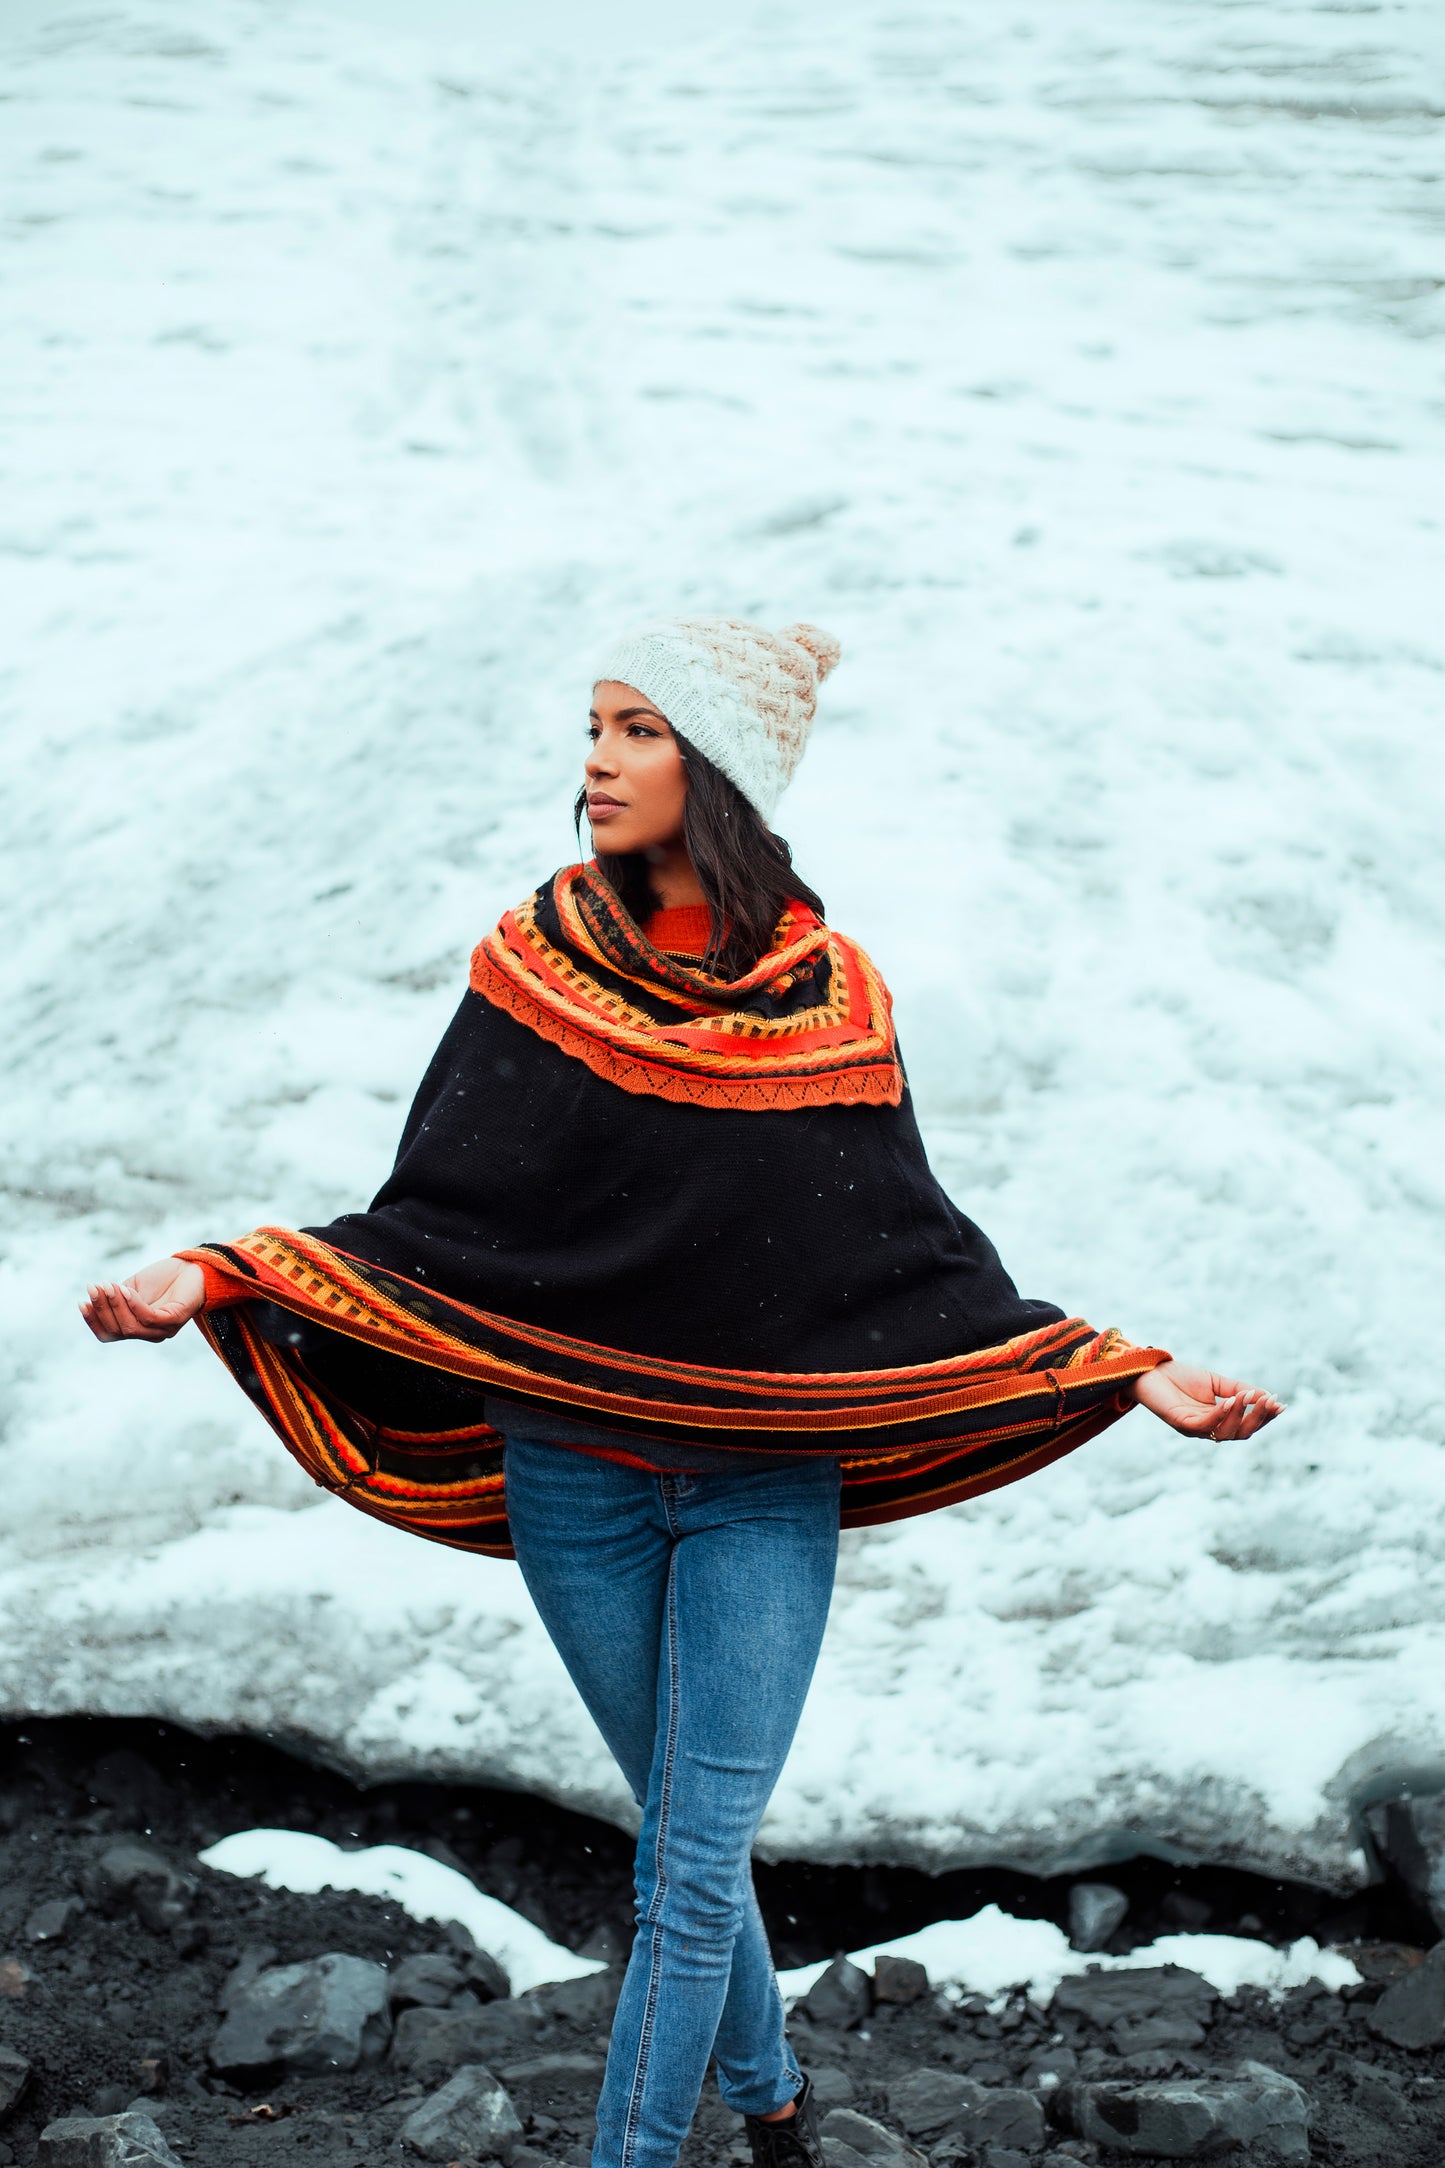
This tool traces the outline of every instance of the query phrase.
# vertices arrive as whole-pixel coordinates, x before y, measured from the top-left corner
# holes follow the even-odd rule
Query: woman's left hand
[[[1283,1403],[1259,1389],[1239,1383],[1204,1368],[1172,1360],[1145,1373],[1135,1383],[1136,1400],[1182,1434],[1209,1437],[1220,1442],[1251,1436],[1283,1411]]]

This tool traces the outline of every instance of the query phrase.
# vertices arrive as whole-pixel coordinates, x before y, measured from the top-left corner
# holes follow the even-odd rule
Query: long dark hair
[[[769,829],[758,812],[723,772],[678,733],[674,733],[688,773],[684,810],[684,841],[711,915],[710,940],[702,968],[727,980],[744,975],[771,945],[777,922],[790,899],[799,899],[824,918],[823,900],[793,871],[790,845]],[[659,906],[644,853],[612,855],[596,851],[596,863],[630,915],[641,923]],[[579,834],[586,807],[585,785],[574,802],[574,820]]]

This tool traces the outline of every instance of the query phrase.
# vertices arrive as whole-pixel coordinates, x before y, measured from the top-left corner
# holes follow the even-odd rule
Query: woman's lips
[[[600,820],[605,821],[626,808],[621,802],[605,797],[588,798],[587,807],[589,818],[594,823]]]

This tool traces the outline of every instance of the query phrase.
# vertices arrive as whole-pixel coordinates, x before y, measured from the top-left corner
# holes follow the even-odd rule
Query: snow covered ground
[[[313,1222],[370,1195],[479,932],[568,853],[587,654],[620,621],[679,604],[827,624],[846,653],[782,824],[834,914],[887,969],[938,1166],[1030,1291],[1282,1391],[1289,1417],[1245,1448],[1189,1447],[1140,1414],[1062,1466],[974,1507],[850,1539],[818,1686],[763,1835],[774,1855],[1056,1866],[1154,1846],[1347,1883],[1364,1871],[1351,1806],[1404,1767],[1445,1778],[1445,1459],[1435,1353],[1441,1195],[1442,435],[1444,17],[1431,1],[1026,0],[905,10],[811,4],[696,42],[571,43],[543,7],[536,50],[390,27],[386,0],[343,20],[280,0],[120,0],[75,11],[19,0],[0,28],[4,853],[5,1371],[0,1689],[11,1709],[132,1711],[268,1732],[357,1771],[500,1779],[626,1820],[623,1793],[529,1610],[515,1573],[388,1534],[308,1488],[199,1342],[102,1351],[74,1317],[84,1279],[268,1219]]]
[[[1091,1967],[1108,1970],[1174,1964],[1197,1972],[1225,1995],[1248,1983],[1280,1993],[1316,1978],[1335,1991],[1361,1980],[1356,1965],[1339,1951],[1324,1951],[1308,1936],[1282,1950],[1249,1937],[1187,1933],[1169,1934],[1122,1957],[1080,1957],[1060,1928],[1047,1921],[1012,1917],[991,1904],[967,1919],[937,1921],[921,1930],[850,1953],[853,1962],[869,1971],[880,1954],[908,1957],[924,1964],[935,1986],[1002,1997],[1021,1984],[1045,2005],[1063,1978]],[[459,1871],[407,1847],[384,1845],[348,1851],[313,1833],[258,1827],[228,1836],[199,1854],[203,1865],[238,1877],[260,1877],[268,1887],[311,1893],[327,1888],[361,1891],[394,1900],[417,1920],[460,1923],[507,1971],[514,1995],[551,1982],[580,1978],[604,1969],[602,1961],[583,1958],[549,1940],[530,1920],[478,1889]],[[827,1959],[781,1972],[778,1983],[787,1997],[803,1996],[829,1967]]]
[[[1259,1986],[1279,1996],[1316,1978],[1333,1992],[1358,1983],[1361,1976],[1354,1962],[1337,1950],[1322,1950],[1312,1937],[1303,1937],[1281,1949],[1248,1936],[1198,1933],[1167,1934],[1122,1956],[1083,1957],[1072,1949],[1063,1930],[1046,1920],[1017,1918],[990,1904],[965,1920],[939,1920],[918,1931],[847,1954],[868,1972],[879,1955],[906,1957],[923,1964],[932,1982],[959,1999],[965,1991],[1006,2001],[1010,1989],[1025,1985],[1035,2003],[1046,2006],[1062,1980],[1090,1970],[1134,1970],[1172,1964],[1197,1973],[1225,1996],[1245,1985]],[[826,1961],[779,1972],[779,1984],[786,1997],[805,1994],[828,1967]]]
[[[219,1872],[261,1879],[269,1887],[313,1894],[325,1888],[362,1892],[397,1902],[415,1919],[461,1925],[507,1972],[512,1992],[518,1995],[540,1985],[586,1977],[606,1969],[602,1960],[584,1958],[551,1940],[532,1921],[476,1887],[465,1874],[420,1852],[393,1844],[345,1850],[314,1833],[257,1827],[233,1833],[199,1853],[201,1863]],[[1347,1960],[1335,1958],[1354,1977],[1359,1977]]]

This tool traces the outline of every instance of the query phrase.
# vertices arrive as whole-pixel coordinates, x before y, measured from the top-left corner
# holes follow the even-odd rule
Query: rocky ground
[[[13,1729],[0,1747],[0,2165],[38,2160],[54,2168],[300,2161],[341,2168],[393,2158],[584,2168],[617,1971],[515,1997],[462,1932],[419,1923],[380,1899],[276,1892],[201,1868],[195,1852],[237,1826],[314,1827],[337,1841],[389,1839],[432,1850],[571,1945],[616,1958],[626,1939],[627,1842],[616,1833],[518,1798],[395,1787],[365,1796],[268,1748],[127,1727],[74,1724]],[[1251,1989],[1222,2000],[1198,1975],[1167,1968],[1071,1978],[1043,2011],[1019,1994],[1002,2010],[938,1995],[916,1967],[884,1959],[872,1981],[840,1961],[793,2014],[794,2042],[821,2095],[830,2168],[1021,2168],[1031,2161],[1210,2157],[1419,2168],[1445,2157],[1445,1947],[1402,1887],[1387,1885],[1339,1915],[1366,1980],[1342,1996],[1308,1987],[1277,2003]],[[870,1878],[770,1869],[759,1877],[780,1957],[794,1963],[918,1924],[930,1893],[878,1870]],[[1114,1876],[1132,1904],[1110,1947],[1144,1939],[1160,1925],[1211,1925],[1252,1897],[1250,1925],[1288,1933],[1329,1923],[1326,1895],[1234,1877],[1174,1876],[1142,1863]],[[740,2125],[709,2093],[700,2109],[684,2168],[717,2168],[745,2156]],[[1015,1882],[1014,1908],[1064,1913],[1068,1888]],[[931,1918],[1001,1895],[1002,1876],[970,1893],[932,1887]]]

